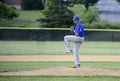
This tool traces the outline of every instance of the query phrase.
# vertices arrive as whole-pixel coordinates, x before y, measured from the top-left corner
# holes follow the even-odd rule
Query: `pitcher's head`
[[[74,16],[72,20],[73,20],[74,24],[77,24],[79,21],[79,16]]]

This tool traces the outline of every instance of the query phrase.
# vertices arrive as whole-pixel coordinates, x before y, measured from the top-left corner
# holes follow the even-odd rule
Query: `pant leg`
[[[81,45],[84,40],[85,39],[78,36],[72,35],[67,35],[69,36],[65,36],[64,39],[65,44],[66,48],[66,50],[69,50],[67,51],[72,50],[70,46],[70,42],[75,42],[74,51],[74,59],[75,65],[76,65],[80,64],[79,51]]]
[[[70,47],[71,36],[65,36],[64,38],[65,48],[66,46],[66,50],[68,53],[71,49],[72,51],[71,45]]]
[[[67,51],[73,50],[72,49],[70,45],[70,42],[83,42],[84,40],[77,36],[73,35],[68,35],[64,37],[65,46]]]
[[[75,42],[74,51],[74,59],[75,65],[79,65],[78,64],[80,65],[80,61],[79,54],[79,50],[82,43],[79,43]]]

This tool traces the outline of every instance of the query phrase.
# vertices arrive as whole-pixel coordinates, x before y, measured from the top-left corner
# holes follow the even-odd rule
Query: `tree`
[[[0,20],[5,19],[12,19],[18,17],[19,15],[15,10],[15,8],[8,7],[3,3],[0,2]]]
[[[84,4],[85,7],[88,11],[89,6],[92,6],[100,0],[66,0],[65,3],[66,4],[80,4],[78,3]]]
[[[74,14],[73,13],[71,10],[67,9],[67,6],[63,4],[63,0],[46,0],[45,6],[46,4],[45,9],[43,12],[44,18],[40,19],[41,22],[43,27],[68,27],[72,25],[72,18]]]
[[[22,0],[21,5],[22,9],[25,10],[43,10],[44,9],[44,5],[42,1],[43,0]]]
[[[85,7],[88,11],[89,6],[92,6],[100,0],[80,0],[81,2],[80,3],[84,4]]]
[[[4,0],[0,0],[0,2],[4,2]]]
[[[120,2],[120,0],[116,0],[119,2]]]

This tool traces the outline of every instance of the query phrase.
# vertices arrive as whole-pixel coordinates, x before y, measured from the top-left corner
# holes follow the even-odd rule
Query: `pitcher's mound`
[[[56,76],[89,76],[98,75],[113,76],[120,76],[120,70],[115,70],[101,69],[92,68],[86,67],[75,68],[64,66],[63,67],[59,67],[46,69],[37,70],[29,71],[24,71],[12,72],[8,72],[0,73],[0,75],[5,76],[17,76],[15,75],[19,76],[17,75],[24,76],[37,76],[41,75]]]

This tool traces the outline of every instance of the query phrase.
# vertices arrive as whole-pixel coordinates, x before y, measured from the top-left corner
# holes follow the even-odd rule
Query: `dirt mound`
[[[98,75],[113,76],[120,76],[120,70],[116,70],[102,69],[91,68],[87,67],[83,67],[77,68],[68,67],[62,66],[64,67],[60,67],[45,69],[37,70],[29,71],[25,71],[11,72],[6,72],[0,73],[0,76],[35,76],[46,75],[50,76],[48,75],[53,76],[91,76],[95,75],[93,76]]]

